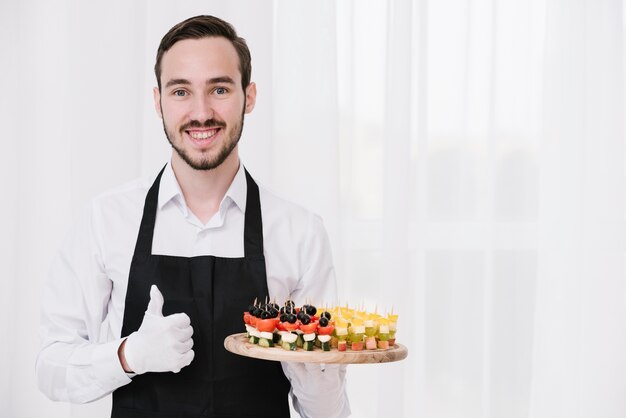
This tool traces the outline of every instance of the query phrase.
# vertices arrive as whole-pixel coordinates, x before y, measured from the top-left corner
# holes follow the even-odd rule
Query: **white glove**
[[[292,398],[294,409],[304,418],[314,417],[337,418],[347,417],[351,414],[346,388],[346,366],[334,364],[300,363],[288,363],[282,362],[283,370],[290,381],[292,386]]]
[[[150,300],[141,325],[138,331],[134,332],[127,338],[124,349],[124,354],[127,364],[134,373],[139,374],[147,372],[172,372],[177,373],[184,367],[190,364],[194,357],[192,336],[193,332],[188,315],[184,313],[174,314],[164,317],[161,311],[165,300],[156,285],[152,285],[150,292]]]

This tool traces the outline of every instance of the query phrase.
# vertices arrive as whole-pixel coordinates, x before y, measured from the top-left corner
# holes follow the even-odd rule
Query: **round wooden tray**
[[[277,346],[268,348],[249,343],[244,333],[229,335],[224,341],[224,347],[229,351],[235,354],[260,359],[276,361],[333,364],[358,364],[381,363],[400,361],[407,357],[408,351],[406,347],[400,344],[396,344],[388,350],[377,350],[349,351],[341,352],[336,349],[329,351],[323,351],[317,348],[312,351],[306,351],[300,348],[295,351],[289,351]]]

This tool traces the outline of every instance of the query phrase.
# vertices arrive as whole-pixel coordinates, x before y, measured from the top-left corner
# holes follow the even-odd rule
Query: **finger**
[[[189,316],[185,313],[177,313],[167,316],[166,318],[169,323],[170,324],[175,327],[180,328],[186,328],[190,326],[191,322]]]
[[[189,351],[184,354],[183,353],[182,361],[183,367],[186,367],[187,366],[193,361],[195,354],[193,350],[189,350]]]
[[[164,302],[163,296],[156,285],[152,285],[150,291],[150,300],[146,312],[156,316],[162,316],[162,310]]]
[[[172,348],[178,353],[180,354],[184,354],[191,350],[193,346],[193,341],[192,339],[188,339],[188,340],[181,342],[180,341],[174,344]]]
[[[185,341],[192,338],[193,334],[193,328],[190,326],[183,328],[176,328],[172,330],[173,334],[179,342],[180,341]]]

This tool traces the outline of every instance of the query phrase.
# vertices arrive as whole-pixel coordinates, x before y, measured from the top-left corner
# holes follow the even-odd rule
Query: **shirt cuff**
[[[295,363],[280,362],[284,372],[291,384],[291,393],[294,409],[304,418],[318,417],[333,418],[344,418],[349,416],[351,412],[346,390],[346,365],[331,364],[323,366],[319,364]]]
[[[118,353],[119,347],[124,339],[120,339],[97,345],[92,353],[92,363],[94,366],[94,374],[99,377],[97,380],[102,389],[108,392],[111,392],[118,388],[131,382],[131,377],[135,374],[129,374],[125,372],[119,360]]]

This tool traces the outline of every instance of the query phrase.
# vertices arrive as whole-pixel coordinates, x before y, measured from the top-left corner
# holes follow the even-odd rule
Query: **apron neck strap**
[[[263,241],[262,218],[258,185],[244,167],[247,186],[247,193],[245,214],[244,235],[244,256],[263,256]],[[160,182],[167,163],[161,170],[149,190],[146,197],[144,207],[135,253],[135,257],[146,258],[152,254],[153,235],[158,203],[158,198]]]
[[[263,241],[262,218],[259,191],[258,185],[244,167],[247,185],[247,192],[245,216],[244,239],[244,250],[245,256],[263,256]]]

